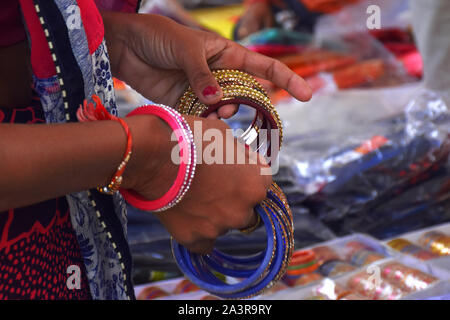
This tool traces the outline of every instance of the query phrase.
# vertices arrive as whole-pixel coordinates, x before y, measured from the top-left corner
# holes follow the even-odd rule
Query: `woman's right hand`
[[[274,19],[272,11],[270,5],[264,2],[257,2],[248,6],[246,10],[242,16],[240,20],[239,25],[237,32],[238,40],[242,39],[265,28],[273,27],[274,23]]]
[[[262,170],[268,166],[263,157],[240,144],[223,121],[206,119],[192,116],[184,116],[194,133],[197,149],[200,141],[208,133],[216,137],[221,136],[213,145],[220,146],[212,156],[218,161],[208,161],[207,156],[211,153],[212,141],[202,141],[202,150],[197,150],[197,155],[202,157],[201,162],[197,164],[195,176],[189,190],[181,202],[169,210],[155,214],[175,239],[190,250],[199,253],[211,252],[216,238],[224,234],[231,229],[241,229],[253,225],[256,221],[256,215],[253,210],[254,206],[266,198],[266,193],[272,182],[272,176],[262,174]],[[143,196],[151,200],[159,198],[170,188],[176,177],[178,166],[170,159],[172,150],[177,142],[170,142],[171,129],[164,123],[160,121],[151,127],[152,134],[138,131],[135,125],[131,127],[135,143],[134,161],[129,164],[130,168],[125,171],[124,182],[128,180],[127,187],[134,190]],[[146,155],[138,150],[145,150],[146,140],[150,137],[161,140],[157,151],[152,150]],[[144,115],[126,118],[128,122],[139,122]],[[234,141],[233,147],[227,149],[226,141]],[[226,161],[228,153],[229,157],[232,151],[234,161]],[[245,164],[238,164],[236,160],[245,158]],[[155,136],[156,131],[161,134]],[[154,159],[159,159],[157,164]]]

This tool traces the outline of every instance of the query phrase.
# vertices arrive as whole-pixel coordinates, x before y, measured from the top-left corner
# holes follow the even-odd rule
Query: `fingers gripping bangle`
[[[106,186],[96,188],[99,192],[111,195],[118,191],[123,181],[123,174],[127,164],[129,162],[132,152],[132,137],[127,123],[121,119],[110,114],[102,104],[100,98],[95,95],[92,98],[96,104],[89,103],[85,100],[83,105],[77,111],[77,117],[80,122],[84,122],[102,120],[110,120],[119,122],[125,131],[127,138],[127,143],[125,152],[122,160],[112,178],[110,183]]]
[[[256,114],[252,124],[244,133],[240,138],[248,145],[253,146],[253,150],[265,150],[263,155],[273,157],[277,156],[271,154],[271,150],[277,152],[281,148],[283,137],[283,130],[280,118],[275,108],[270,101],[265,91],[262,87],[254,78],[247,74],[236,70],[215,70],[213,73],[222,89],[223,93],[223,99],[219,102],[213,105],[206,105],[201,103],[191,88],[187,90],[180,100],[180,104],[178,108],[179,113],[205,117],[224,105],[229,104],[236,104],[247,105],[256,110]],[[277,148],[271,148],[271,143],[277,138],[278,144]],[[267,132],[266,137],[262,136],[262,129],[267,129],[263,132]],[[272,137],[272,133],[279,136]]]
[[[267,244],[266,249],[258,254],[244,257],[240,256],[230,256],[216,249],[211,254],[200,255],[189,252],[186,248],[179,244],[172,238],[172,251],[178,265],[185,275],[195,284],[201,288],[223,298],[229,299],[248,298],[260,294],[274,285],[285,273],[290,263],[294,247],[293,228],[293,217],[285,196],[275,182],[268,190],[266,199],[254,208],[258,216],[257,224],[241,231],[249,233],[255,230],[260,224],[264,225],[267,236]],[[267,142],[260,138],[261,129],[273,129],[277,131],[280,147],[282,142],[282,126],[280,118],[264,90],[254,78],[247,74],[234,70],[217,70],[213,72],[225,96],[219,103],[207,106],[201,103],[190,87],[181,99],[178,109],[181,113],[204,117],[226,104],[246,104],[256,110],[256,115],[252,124],[241,137],[246,144],[257,144],[256,149],[264,152],[270,157],[270,143],[274,137],[267,135]],[[216,273],[240,279],[238,283],[229,284],[216,277]]]

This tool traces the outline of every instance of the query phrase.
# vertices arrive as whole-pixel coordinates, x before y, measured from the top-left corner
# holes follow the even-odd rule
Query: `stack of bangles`
[[[98,96],[92,96],[95,104],[84,102],[84,106],[80,107],[77,112],[78,120],[82,122],[102,120],[111,120],[119,122],[122,126],[127,136],[127,145],[124,157],[110,183],[106,186],[97,188],[99,192],[111,195],[120,190],[121,193],[126,201],[133,206],[141,210],[152,212],[159,212],[164,211],[174,206],[180,202],[189,189],[195,174],[196,160],[196,149],[192,132],[188,124],[185,120],[178,112],[171,108],[163,105],[150,105],[139,107],[126,116],[147,115],[153,115],[158,117],[167,123],[174,132],[178,142],[180,159],[176,180],[168,191],[161,198],[154,200],[149,200],[132,190],[120,188],[122,180],[122,175],[131,155],[132,143],[132,139],[129,128],[125,121],[110,114],[102,104]]]
[[[423,246],[423,247],[440,256],[450,255],[450,236],[447,235],[441,232],[436,230],[437,231],[430,231],[421,236],[419,240],[419,244]]]
[[[271,156],[271,150],[278,152],[281,147],[283,138],[283,130],[281,121],[275,108],[272,104],[266,92],[262,87],[252,76],[237,70],[215,70],[213,73],[222,89],[223,93],[223,97],[221,101],[213,105],[206,105],[200,102],[198,98],[190,87],[181,98],[178,110],[183,114],[205,117],[214,112],[221,107],[229,104],[246,105],[256,110],[256,115],[250,127],[244,132],[240,138],[245,144],[250,146],[255,150],[268,157]],[[271,147],[271,143],[276,143],[276,148]]]
[[[274,182],[268,191],[267,198],[254,208],[265,228],[267,236],[267,245],[265,250],[257,254],[249,256],[231,256],[214,248],[211,254],[201,255],[192,253],[172,239],[172,250],[177,263],[184,274],[195,284],[201,288],[219,297],[229,299],[236,299],[249,298],[260,294],[274,286],[276,282],[282,278],[290,262],[294,246],[293,229],[293,217],[285,196],[279,187]],[[282,127],[280,119],[263,88],[251,75],[235,70],[218,70],[212,71],[223,91],[223,98],[219,103],[212,105],[206,105],[200,102],[190,87],[182,97],[178,109],[180,113],[205,117],[222,106],[228,104],[246,105],[255,109],[256,113],[254,121],[240,138],[248,145],[258,144],[254,149],[270,155],[270,139],[276,139],[277,146],[281,146],[282,138]],[[219,273],[238,280],[239,282],[230,284],[218,278],[214,273]],[[268,130],[267,137],[259,137],[262,128]],[[270,137],[270,131],[273,135],[274,129],[278,135]]]
[[[395,250],[396,250],[403,253],[411,255],[421,260],[426,260],[435,259],[439,257],[440,256],[419,246],[414,244],[407,240],[402,238],[398,238],[388,242],[388,245]]]
[[[319,266],[317,261],[313,250],[300,250],[295,252],[294,252],[292,257],[291,262],[288,267],[285,275],[284,280],[289,286],[294,286],[297,280],[305,274],[309,274],[317,270]]]
[[[290,262],[294,246],[293,229],[293,217],[285,196],[279,187],[274,183],[268,190],[266,199],[253,209],[258,215],[258,225],[241,231],[248,233],[254,230],[262,223],[265,227],[267,238],[267,246],[264,252],[249,256],[232,256],[215,249],[210,254],[202,255],[192,253],[172,239],[172,252],[179,267],[189,280],[200,288],[222,298],[231,299],[251,298],[271,288],[284,274]],[[144,211],[159,212],[169,209],[179,203],[188,190],[194,177],[196,161],[196,153],[192,130],[180,114],[194,115],[204,117],[226,104],[248,105],[256,110],[256,116],[251,126],[240,138],[248,145],[259,144],[255,149],[263,152],[268,156],[272,156],[270,139],[275,139],[277,147],[282,145],[282,128],[280,118],[260,84],[250,75],[234,70],[219,70],[213,72],[224,94],[223,100],[214,105],[207,106],[201,103],[190,87],[181,99],[178,111],[162,105],[143,106],[134,110],[128,116],[149,114],[161,117],[174,131],[178,140],[181,160],[176,181],[167,193],[158,200],[149,201],[132,190],[119,190],[129,204]],[[107,187],[97,188],[101,192],[112,194],[120,189],[121,175],[131,154],[131,139],[128,128],[123,120],[109,114],[96,97],[92,97],[97,104],[96,108],[90,103],[79,109],[77,114],[80,121],[113,120],[120,122],[127,134],[127,147],[124,159]],[[242,279],[239,283],[229,284],[216,274]],[[267,129],[267,136],[260,137],[261,129]]]

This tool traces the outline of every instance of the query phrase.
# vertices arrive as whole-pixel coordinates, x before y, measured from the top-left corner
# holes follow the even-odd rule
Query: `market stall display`
[[[448,259],[450,255],[448,252],[449,247],[447,241],[450,234],[450,223],[444,224],[436,227],[432,227],[405,234],[400,238],[390,239],[386,240],[386,244],[400,253],[406,255],[411,255],[418,259],[426,261],[435,261],[443,259]],[[448,268],[450,268],[450,260],[448,260]]]
[[[294,258],[287,270],[301,270],[295,268],[300,263],[305,264],[306,260],[317,263],[319,258],[323,265],[333,262],[345,263],[353,267],[328,276],[322,275],[318,269],[313,270],[304,268],[305,272],[300,272],[300,276],[294,282],[292,275],[288,273],[283,277],[283,281],[270,291],[265,292],[253,299],[326,300],[388,300],[409,299],[419,295],[423,298],[440,294],[450,283],[450,270],[446,270],[429,260],[426,264],[421,260],[411,257],[392,249],[387,243],[363,234],[355,234],[322,243],[318,245],[298,250],[293,254]],[[146,300],[145,292],[155,293],[151,295],[147,294],[150,298],[159,300],[174,299],[196,300],[207,296],[206,292],[199,290],[194,292],[177,294],[176,290],[190,282],[183,278],[169,280],[138,286],[135,292]],[[378,258],[365,264],[355,263],[349,260],[357,252],[369,252]],[[417,234],[448,229],[449,224],[436,227],[417,232]],[[405,234],[404,237],[411,238],[411,234]]]
[[[450,291],[448,268],[450,230],[445,226],[433,227],[450,221],[449,112],[445,97],[422,88],[420,81],[423,71],[423,64],[408,22],[403,20],[407,8],[404,1],[391,2],[382,0],[380,4],[384,12],[383,29],[368,31],[359,13],[369,1],[363,1],[334,15],[326,15],[319,19],[315,34],[275,28],[262,30],[239,42],[251,50],[278,59],[306,80],[315,94],[309,103],[299,103],[283,91],[263,81],[249,83],[252,92],[258,96],[267,94],[281,116],[268,121],[263,107],[256,110],[242,105],[236,115],[226,121],[233,129],[251,126],[242,139],[252,143],[259,128],[280,128],[283,121],[282,150],[274,180],[283,191],[292,211],[293,237],[292,260],[284,265],[286,273],[276,285],[258,295],[252,295],[252,299],[315,299],[319,300],[424,299],[442,297]],[[170,238],[153,219],[150,226],[155,237],[144,236],[143,225],[137,233],[131,232],[133,253],[142,264],[142,283],[153,273],[164,270],[166,278],[177,278],[169,281],[190,288],[189,279],[179,278],[181,273],[170,253]],[[217,240],[216,249],[231,256],[257,255],[267,249],[266,230],[261,228],[246,236],[236,230]],[[166,295],[155,292],[156,299],[214,299],[235,297],[217,289],[212,295],[201,289],[194,292],[176,292],[152,276],[152,282],[144,286],[158,286]],[[183,96],[181,111],[206,116],[210,110],[196,101],[193,93]],[[227,270],[226,283],[240,283],[246,275]],[[214,251],[211,259],[193,264],[194,268],[212,262],[219,270],[224,266]],[[252,148],[269,156],[270,145],[254,143]],[[123,95],[131,107],[140,98]],[[239,88],[226,88],[226,99],[234,99],[232,91]],[[381,277],[374,283],[376,271]],[[233,79],[239,79],[237,70]],[[227,21],[230,25],[236,16]],[[250,269],[256,270],[257,262]],[[239,104],[244,101],[230,100]]]

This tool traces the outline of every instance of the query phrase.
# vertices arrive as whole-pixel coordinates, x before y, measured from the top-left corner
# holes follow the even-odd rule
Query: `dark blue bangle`
[[[198,259],[200,255],[187,252],[187,249],[177,243],[173,239],[172,244],[173,252],[176,260],[180,268],[193,283],[211,293],[230,293],[238,291],[250,286],[250,284],[258,280],[258,277],[264,272],[266,267],[269,265],[274,247],[273,237],[269,236],[267,238],[267,247],[266,254],[263,261],[254,274],[240,283],[228,285],[222,282],[222,285],[218,285],[203,281],[203,279],[197,275],[192,265],[192,261]],[[264,214],[258,205],[255,210],[260,216],[266,227],[266,231],[268,235],[273,233],[271,229],[272,227],[269,218],[266,214]]]
[[[276,252],[273,259],[271,259],[271,263],[272,262],[258,280],[257,282],[251,283],[251,285],[246,287],[242,290],[229,293],[224,293],[224,288],[219,292],[211,292],[221,297],[231,299],[244,298],[252,296],[260,292],[264,289],[269,286],[279,272],[282,265],[283,259],[283,251],[284,241],[277,241],[276,248]],[[275,222],[274,226],[276,230],[277,238],[279,240],[282,236],[281,231],[279,227],[277,227],[281,225]],[[247,279],[237,284],[242,286]],[[213,275],[207,270],[203,270],[210,275]],[[276,217],[272,215],[271,219],[276,219]],[[222,286],[231,286],[226,284],[222,284]],[[195,257],[194,260],[196,260],[200,257]]]
[[[255,207],[255,211],[259,214],[266,230],[267,236],[267,246],[266,250],[248,257],[237,257],[225,254],[217,250],[208,255],[200,255],[191,253],[185,248],[172,239],[172,248],[174,256],[182,272],[195,284],[201,288],[220,297],[233,299],[249,297],[261,293],[264,289],[272,286],[275,281],[279,280],[284,272],[293,249],[292,228],[292,217],[284,202],[273,192],[269,191],[267,197],[272,201],[267,201]],[[225,283],[215,275],[214,271],[231,277],[244,279],[238,283],[230,284]]]
[[[264,257],[265,253],[265,251],[257,253],[257,254],[251,256],[243,257],[237,257],[229,255],[226,254],[218,250],[214,249],[211,255],[213,255],[219,259],[223,259],[223,260],[231,263],[247,265],[251,264],[255,264],[259,265],[262,261]]]

